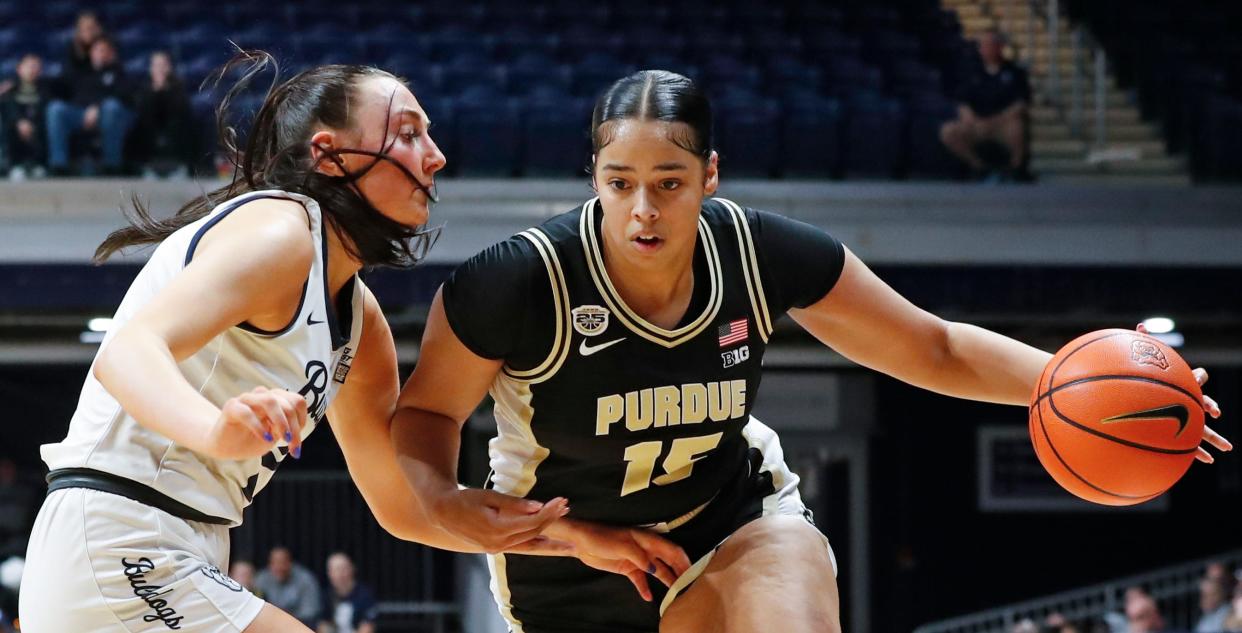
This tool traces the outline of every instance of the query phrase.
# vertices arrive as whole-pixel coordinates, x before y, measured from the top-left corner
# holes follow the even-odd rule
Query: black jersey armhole
[[[231,213],[245,204],[259,199],[273,199],[290,200],[301,203],[295,199],[272,195],[261,195],[235,201],[212,218],[196,231],[190,242],[184,259],[183,266],[188,265],[191,261],[201,238],[212,228]],[[265,330],[244,321],[235,326],[247,332],[263,336],[272,337],[280,336],[291,330],[296,324],[305,304],[309,282],[309,278],[303,284],[297,309],[289,322],[281,328],[276,330]],[[336,336],[335,329],[332,334],[335,342]]]

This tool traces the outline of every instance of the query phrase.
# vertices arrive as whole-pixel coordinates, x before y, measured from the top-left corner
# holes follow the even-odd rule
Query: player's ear
[[[719,182],[718,153],[714,150],[710,152],[706,164],[704,190],[705,195],[714,195],[718,188]]]
[[[329,130],[319,130],[313,134],[310,143],[311,158],[316,171],[327,175],[340,177],[345,175],[341,156],[333,153],[336,148],[336,134]]]

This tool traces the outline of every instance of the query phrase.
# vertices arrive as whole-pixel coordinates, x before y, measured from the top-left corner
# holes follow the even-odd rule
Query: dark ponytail
[[[102,262],[117,251],[132,246],[158,243],[179,229],[207,215],[216,205],[243,193],[267,189],[278,189],[306,195],[318,202],[325,218],[351,254],[366,266],[408,267],[415,264],[426,254],[439,231],[412,228],[385,217],[368,202],[354,183],[381,160],[387,160],[416,182],[411,172],[387,156],[388,140],[379,152],[350,149],[324,150],[318,161],[312,159],[310,137],[319,124],[345,130],[351,126],[351,104],[358,82],[371,77],[396,77],[380,69],[357,65],[324,65],[307,70],[279,83],[279,68],[271,55],[261,51],[241,51],[208,79],[218,84],[227,73],[238,71],[242,76],[228,89],[215,113],[220,143],[234,168],[231,183],[189,201],[171,218],[155,220],[136,196],[126,214],[132,224],[110,234],[97,249],[93,261]],[[247,135],[244,151],[237,147],[236,129],[228,122],[233,104],[258,76],[270,68],[274,76]],[[340,154],[368,154],[376,159],[359,171],[338,176],[321,173],[316,168],[325,159],[341,165]]]
[[[650,120],[685,123],[689,131],[674,131],[669,140],[706,161],[712,152],[712,117],[710,103],[703,90],[690,79],[674,72],[659,70],[643,70],[618,80],[597,100],[593,113],[591,132],[593,150],[596,154],[612,140],[614,126],[609,122],[627,119]]]

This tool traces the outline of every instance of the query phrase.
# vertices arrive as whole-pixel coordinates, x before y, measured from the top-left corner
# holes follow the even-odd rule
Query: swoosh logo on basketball
[[[623,337],[595,346],[589,346],[585,339],[580,343],[579,352],[582,356],[588,356],[594,354],[620,342],[626,339]]]
[[[1189,417],[1189,411],[1186,406],[1177,404],[1105,418],[1101,420],[1102,424],[1132,421],[1168,419],[1176,419],[1179,423],[1179,429],[1176,435],[1180,435],[1187,425]]]
[[[317,324],[325,323],[323,320],[313,320],[313,313],[309,313],[306,323],[309,327]]]

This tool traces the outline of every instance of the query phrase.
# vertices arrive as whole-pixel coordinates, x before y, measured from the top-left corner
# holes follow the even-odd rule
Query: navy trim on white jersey
[[[206,222],[194,235],[189,243],[183,265],[188,265],[191,261],[201,238],[213,227],[231,213],[243,205],[256,200],[265,199],[273,199],[290,200],[290,198],[271,195],[260,195],[237,200]],[[258,335],[273,337],[287,333],[297,322],[300,317],[306,300],[308,279],[303,285],[297,309],[289,322],[281,328],[276,330],[265,330],[246,322],[239,323],[236,327]],[[334,340],[336,340],[336,334],[334,330]]]

